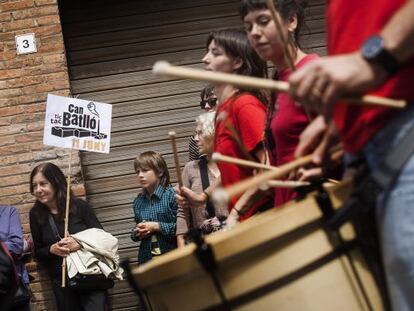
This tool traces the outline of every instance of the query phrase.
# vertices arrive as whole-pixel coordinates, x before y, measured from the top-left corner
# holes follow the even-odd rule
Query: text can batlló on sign
[[[110,145],[111,122],[112,114],[112,106],[108,104],[85,100],[65,97],[48,94],[45,122],[44,137],[43,141],[45,145],[50,145],[65,148],[70,148],[92,152],[109,153]]]

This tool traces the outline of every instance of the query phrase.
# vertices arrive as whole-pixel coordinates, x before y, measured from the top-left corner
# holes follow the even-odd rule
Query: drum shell
[[[332,234],[322,228],[322,215],[314,197],[311,196],[299,202],[291,203],[280,209],[273,209],[250,219],[228,232],[218,232],[207,237],[206,242],[211,246],[218,265],[217,274],[226,297],[229,301],[278,280],[287,281],[282,286],[262,296],[236,306],[233,310],[300,310],[369,310],[369,306],[357,282],[349,260],[349,257],[363,284],[373,310],[383,310],[382,303],[375,283],[358,249],[354,248],[348,255],[342,255],[312,270],[299,277],[285,277],[297,275],[299,271],[331,253],[337,243],[337,238],[332,239]],[[217,307],[220,303],[220,298],[209,275],[202,267],[195,255],[195,245],[191,244],[182,249],[178,249],[134,270],[134,277],[145,296],[150,310],[199,310]],[[346,224],[340,231],[341,238],[345,241],[354,240],[354,232],[351,224]],[[339,204],[334,192],[333,200],[335,205]]]

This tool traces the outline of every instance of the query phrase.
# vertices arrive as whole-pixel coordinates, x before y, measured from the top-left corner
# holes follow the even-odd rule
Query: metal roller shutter
[[[238,13],[238,0],[153,0],[149,1],[127,0],[99,1],[61,0],[59,4],[71,83],[72,94],[81,98],[113,104],[112,142],[110,154],[82,153],[81,159],[88,199],[105,229],[119,238],[121,257],[137,257],[137,244],[130,241],[129,232],[134,225],[131,204],[137,192],[136,178],[133,168],[133,158],[142,151],[153,150],[163,154],[171,170],[172,180],[176,180],[171,149],[167,134],[171,130],[176,131],[181,164],[187,161],[188,138],[194,130],[194,119],[200,112],[198,105],[200,91],[204,83],[188,81],[159,79],[150,74],[152,65],[156,60],[167,60],[174,64],[201,68],[200,60],[204,52],[207,33],[218,27],[242,27]],[[324,0],[310,0],[308,28],[304,33],[304,46],[324,54]],[[125,282],[119,282],[113,291],[114,309],[132,310],[138,301]]]

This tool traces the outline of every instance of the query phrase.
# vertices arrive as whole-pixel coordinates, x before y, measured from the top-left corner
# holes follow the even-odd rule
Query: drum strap
[[[300,268],[269,283],[244,293],[244,294],[228,300],[228,304],[229,308],[235,309],[259,298],[272,292],[282,288],[316,270],[326,264],[349,252],[351,250],[356,246],[356,241],[348,241],[337,247],[331,252],[322,256]],[[222,305],[216,305],[202,310],[205,311],[222,311],[223,309]]]
[[[221,303],[218,310],[225,311],[230,311],[232,310],[225,295],[218,276],[217,269],[217,263],[214,257],[213,250],[212,252],[211,246],[206,243],[200,231],[194,232],[193,237],[194,241],[197,246],[195,253],[197,258],[203,267],[209,275],[219,296],[221,300]]]
[[[128,282],[132,288],[138,296],[140,300],[140,305],[139,310],[146,311],[152,311],[153,309],[151,305],[150,304],[150,300],[146,299],[145,298],[145,293],[141,290],[136,278],[134,278],[132,273],[129,259],[128,259],[121,261],[121,265],[126,273],[126,277]]]

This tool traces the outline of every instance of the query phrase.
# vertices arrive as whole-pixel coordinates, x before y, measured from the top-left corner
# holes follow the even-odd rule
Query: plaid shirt
[[[162,254],[176,248],[176,226],[177,206],[174,189],[170,186],[166,188],[160,185],[159,185],[151,196],[145,191],[137,196],[133,203],[133,208],[135,217],[135,221],[137,224],[144,221],[149,221],[158,222],[160,226],[160,231],[156,233],[160,249]],[[151,248],[151,236],[141,240],[141,242],[138,254],[138,263],[141,264],[152,259]],[[135,235],[134,228],[131,232],[131,238],[134,242],[139,240]]]

